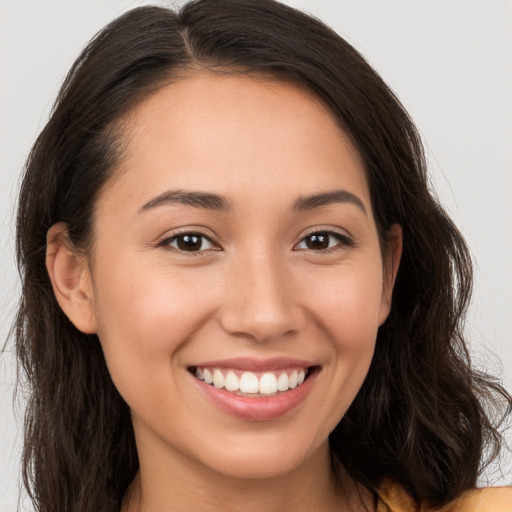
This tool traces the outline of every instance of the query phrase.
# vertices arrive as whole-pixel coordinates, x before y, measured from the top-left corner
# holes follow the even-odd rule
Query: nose
[[[262,254],[249,258],[243,258],[232,266],[226,287],[226,299],[220,312],[220,322],[223,329],[229,334],[252,339],[259,342],[264,342],[295,334],[303,327],[305,320],[305,315],[294,289],[289,269],[283,264],[279,264],[276,257],[271,254]]]

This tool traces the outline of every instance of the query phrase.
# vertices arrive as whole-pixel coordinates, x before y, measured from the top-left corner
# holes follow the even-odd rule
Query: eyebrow
[[[176,204],[181,204],[198,208],[222,211],[228,211],[230,208],[230,204],[224,197],[211,193],[181,190],[171,190],[163,193],[152,199],[146,203],[138,210],[137,215],[160,206]],[[348,191],[342,189],[297,198],[293,205],[293,211],[303,211],[310,210],[337,203],[345,203],[354,204],[367,215],[367,211],[362,200],[356,195]]]
[[[302,211],[309,210],[337,203],[347,203],[355,205],[359,208],[367,215],[367,210],[362,200],[356,195],[346,190],[340,189],[298,198],[293,205],[293,211]]]
[[[216,194],[200,192],[180,190],[171,190],[163,193],[147,202],[138,210],[137,214],[139,214],[163,205],[181,204],[198,208],[226,211],[230,209],[229,202],[224,198]]]

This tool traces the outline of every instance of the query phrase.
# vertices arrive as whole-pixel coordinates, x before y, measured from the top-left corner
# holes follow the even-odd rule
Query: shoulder
[[[455,500],[444,507],[435,509],[429,508],[424,505],[418,505],[404,488],[399,484],[391,480],[384,480],[378,489],[379,499],[378,512],[512,512],[512,487],[492,487],[468,490]]]
[[[467,491],[453,502],[439,510],[439,512],[512,512],[512,487],[486,487],[488,488],[475,489]]]

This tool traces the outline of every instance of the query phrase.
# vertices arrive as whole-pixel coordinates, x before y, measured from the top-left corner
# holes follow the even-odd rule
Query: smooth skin
[[[87,256],[79,255],[69,243],[65,224],[56,224],[48,233],[47,267],[60,306],[80,331],[98,334],[113,381],[131,409],[141,469],[124,499],[123,511],[303,511],[359,510],[364,502],[371,510],[371,497],[347,478],[344,493],[333,476],[327,438],[353,401],[364,380],[372,358],[378,328],[387,318],[401,251],[401,231],[398,225],[391,228],[387,250],[382,254],[362,160],[327,109],[308,92],[290,84],[259,77],[199,73],[166,86],[135,108],[123,122],[126,149],[118,168],[97,201],[94,219],[94,244]],[[201,362],[245,356],[259,360],[285,356],[307,360],[319,368],[309,394],[290,413],[268,421],[243,420],[220,409],[201,392],[189,368]]]

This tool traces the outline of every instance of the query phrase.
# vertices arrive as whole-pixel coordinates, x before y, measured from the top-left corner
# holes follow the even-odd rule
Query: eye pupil
[[[306,241],[306,245],[308,249],[317,250],[321,250],[329,248],[329,234],[323,233],[317,233],[307,237]]]
[[[185,235],[178,236],[176,240],[177,246],[180,250],[187,251],[199,251],[202,246],[202,237],[197,235],[189,234]]]

